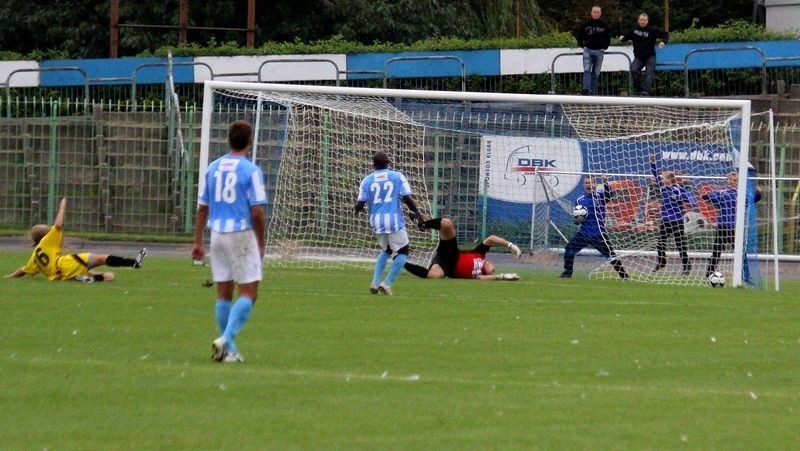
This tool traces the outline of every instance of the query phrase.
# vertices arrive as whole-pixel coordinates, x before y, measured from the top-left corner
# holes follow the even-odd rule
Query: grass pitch
[[[210,273],[187,260],[149,257],[142,271],[120,269],[114,283],[87,284],[46,282],[42,277],[0,281],[0,448],[117,448],[262,449],[313,448],[332,449],[659,448],[776,449],[797,447],[800,427],[800,328],[799,283],[784,282],[780,293],[734,289],[675,288],[614,281],[591,281],[578,272],[572,280],[557,279],[557,272],[523,272],[519,282],[425,281],[405,274],[397,281],[393,298],[369,295],[370,271],[268,269],[251,319],[237,341],[246,361],[240,365],[223,365],[210,361],[210,342],[218,335],[213,316],[214,289],[200,286]],[[25,261],[25,253],[0,253],[1,272],[8,273]]]

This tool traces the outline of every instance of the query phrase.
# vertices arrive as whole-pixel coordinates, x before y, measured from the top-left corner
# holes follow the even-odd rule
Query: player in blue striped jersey
[[[591,176],[586,176],[583,185],[586,193],[577,199],[576,204],[584,206],[588,213],[586,218],[580,224],[579,229],[566,245],[564,257],[564,270],[559,277],[566,278],[572,278],[575,255],[585,247],[591,246],[598,250],[603,257],[607,258],[622,279],[630,278],[625,270],[621,261],[616,256],[610,243],[605,224],[606,202],[613,197],[613,192],[607,180],[603,179],[601,184],[597,184],[595,179]]]
[[[388,295],[392,294],[391,286],[402,270],[407,260],[409,249],[409,240],[400,201],[407,205],[410,211],[410,217],[419,223],[423,219],[412,197],[412,191],[405,175],[400,172],[389,169],[389,157],[384,151],[376,151],[373,156],[374,171],[363,179],[360,185],[357,201],[354,208],[357,216],[367,205],[369,216],[369,222],[376,236],[382,251],[376,259],[373,277],[369,292],[374,294],[381,293]],[[392,264],[385,279],[381,280],[386,264],[394,253]]]
[[[228,141],[231,151],[210,164],[205,175],[205,186],[199,193],[192,256],[196,261],[205,258],[203,243],[204,230],[207,226],[211,230],[210,245],[210,261],[213,279],[217,286],[216,319],[221,335],[212,342],[212,360],[235,363],[243,361],[234,340],[247,321],[257,297],[259,283],[262,278],[262,262],[264,251],[264,237],[265,223],[264,206],[267,202],[262,170],[247,158],[252,146],[253,129],[247,121],[237,120],[230,125],[228,131]],[[233,304],[233,293],[236,284],[239,289],[239,298]]]
[[[688,256],[688,245],[684,225],[684,211],[698,211],[698,205],[693,194],[678,183],[675,174],[670,171],[664,171],[663,176],[658,169],[655,156],[651,153],[650,158],[651,172],[657,183],[659,189],[661,200],[660,219],[657,246],[657,264],[652,272],[657,272],[666,266],[666,243],[670,235],[673,239],[682,261],[683,275],[689,275],[692,266]]]
[[[706,270],[706,278],[714,272],[723,250],[734,243],[736,222],[736,207],[737,197],[738,175],[735,171],[727,175],[727,187],[702,195],[701,198],[706,201],[711,203],[718,211],[715,234],[713,243],[711,259]],[[753,202],[758,202],[761,198],[761,191],[760,187],[756,187],[754,195]]]

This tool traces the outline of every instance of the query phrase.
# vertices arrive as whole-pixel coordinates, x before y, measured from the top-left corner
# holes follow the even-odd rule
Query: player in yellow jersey
[[[59,209],[52,227],[42,224],[35,225],[31,230],[31,237],[34,243],[34,249],[26,265],[7,275],[6,278],[14,278],[29,275],[33,276],[40,273],[50,280],[57,281],[75,280],[85,282],[114,281],[115,275],[111,272],[96,272],[91,270],[102,265],[114,267],[127,267],[140,268],[143,259],[146,254],[146,248],[142,249],[135,259],[121,257],[110,255],[85,253],[67,254],[62,254],[63,226],[67,199],[63,198],[59,205]]]

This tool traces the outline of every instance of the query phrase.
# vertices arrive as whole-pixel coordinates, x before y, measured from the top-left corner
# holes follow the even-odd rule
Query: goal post
[[[688,253],[695,267],[689,278],[680,273],[680,259],[670,238],[666,253],[671,263],[663,273],[651,274],[656,258],[658,236],[654,206],[649,155],[657,155],[658,170],[676,173],[695,188],[697,200],[708,190],[723,187],[727,173],[739,173],[736,203],[736,231],[732,248],[724,249],[721,263],[732,287],[744,284],[746,229],[756,225],[747,221],[747,175],[750,133],[750,102],[746,100],[568,96],[380,89],[206,81],[204,92],[199,170],[204,173],[207,163],[227,151],[223,132],[231,120],[242,117],[257,125],[254,154],[267,175],[270,194],[268,244],[279,250],[276,260],[328,261],[369,261],[375,257],[375,242],[363,218],[353,217],[352,208],[360,179],[370,171],[369,156],[376,150],[386,150],[392,157],[392,166],[405,172],[424,211],[454,217],[461,244],[492,234],[501,234],[537,252],[544,248],[560,250],[575,230],[570,207],[581,193],[584,177],[607,179],[615,195],[608,203],[609,243],[638,280],[649,283],[705,285],[704,269],[712,251],[714,210],[699,200],[687,226]],[[411,261],[428,258],[436,243],[434,236],[413,231]],[[593,276],[605,277],[608,271],[592,271]]]

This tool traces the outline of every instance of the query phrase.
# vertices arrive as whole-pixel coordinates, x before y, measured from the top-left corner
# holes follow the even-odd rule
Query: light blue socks
[[[219,330],[221,335],[223,335],[228,323],[232,304],[230,301],[222,300],[217,300],[215,308],[216,318]],[[235,343],[231,341],[232,342],[226,342],[226,350],[236,352],[237,350]]]
[[[378,285],[381,281],[382,274],[390,256],[390,254],[382,251],[376,259],[375,267],[373,276],[372,285],[374,286]]]
[[[397,254],[394,259],[387,276],[385,280],[386,285],[391,286],[396,278],[397,278],[403,269],[405,264],[407,260],[407,254]]]
[[[215,308],[215,314],[220,333],[220,335],[223,334],[227,326],[231,309],[231,302],[224,300],[217,300]]]
[[[241,297],[231,306],[228,321],[222,336],[225,340],[229,351],[235,351],[236,347],[234,343],[234,340],[246,323],[251,313],[253,307],[253,303],[249,298]]]

